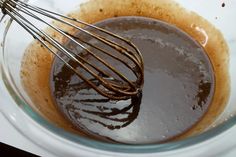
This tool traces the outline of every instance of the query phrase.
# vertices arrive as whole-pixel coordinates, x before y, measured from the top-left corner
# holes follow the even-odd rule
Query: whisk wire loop
[[[30,5],[24,2],[17,0],[0,0],[0,7],[3,13],[8,15],[21,26],[47,49],[57,57],[69,68],[78,75],[78,77],[88,84],[93,89],[103,96],[116,100],[127,99],[138,94],[143,83],[143,60],[141,54],[135,45],[128,40],[120,36],[102,28],[90,24],[80,20],[57,13],[35,6]],[[45,31],[38,28],[33,22],[31,18],[40,22],[54,30],[55,32],[82,49],[82,52],[85,52],[97,62],[102,65],[103,69],[99,66],[95,65],[88,59],[83,57],[80,52],[76,52],[65,46],[62,42],[57,40]],[[43,19],[48,18],[52,21],[62,24],[80,33],[81,32],[86,35],[87,38],[95,40],[105,46],[101,47],[86,40],[79,36],[74,35],[51,23]],[[111,59],[115,60],[115,62],[121,64],[135,76],[135,79],[131,79],[127,76],[118,70],[116,66],[111,63]],[[69,59],[76,63],[76,66],[69,63]],[[86,75],[81,72],[78,68],[82,68]],[[108,57],[110,60],[106,60]]]

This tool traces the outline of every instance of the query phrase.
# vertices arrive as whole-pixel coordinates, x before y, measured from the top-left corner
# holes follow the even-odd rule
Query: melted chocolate
[[[128,100],[116,101],[110,100],[99,95],[95,91],[90,88],[57,58],[54,59],[51,71],[50,83],[52,96],[56,104],[60,110],[70,122],[80,130],[93,137],[112,142],[135,144],[152,143],[162,142],[171,139],[184,133],[196,124],[204,115],[211,103],[214,92],[214,75],[211,63],[203,48],[191,37],[176,27],[171,25],[151,18],[135,17],[117,17],[100,22],[95,25],[104,28],[131,40],[140,50],[144,58],[144,86],[141,94]],[[85,55],[78,48],[74,47],[78,54]],[[74,46],[72,42],[65,44],[70,48]],[[96,64],[88,55],[86,58]],[[79,31],[76,36],[80,37],[82,35]],[[74,64],[72,60],[67,61]]]

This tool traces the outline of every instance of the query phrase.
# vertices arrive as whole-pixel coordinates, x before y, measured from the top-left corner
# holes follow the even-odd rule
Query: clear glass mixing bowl
[[[221,31],[229,46],[230,60],[230,71],[231,87],[230,98],[226,107],[217,120],[212,124],[210,128],[198,135],[181,140],[160,144],[135,145],[115,144],[111,144],[95,141],[66,131],[52,124],[30,107],[33,105],[30,99],[22,86],[20,79],[20,74],[21,60],[25,49],[32,40],[32,37],[18,25],[15,22],[11,23],[9,17],[4,17],[0,25],[0,39],[1,45],[0,50],[1,80],[5,87],[2,87],[0,95],[5,98],[4,95],[8,91],[7,95],[11,95],[14,101],[7,101],[8,104],[3,105],[4,99],[0,105],[0,109],[3,113],[21,133],[33,141],[46,149],[51,149],[58,150],[58,152],[73,152],[71,148],[75,148],[83,152],[96,151],[101,154],[105,152],[116,153],[143,153],[160,153],[166,151],[171,151],[193,146],[194,145],[211,139],[217,136],[232,127],[236,124],[236,51],[236,33],[235,35],[236,22],[235,18],[236,14],[236,1],[232,0],[224,0],[225,6],[222,8],[222,1],[208,0],[209,1],[201,0],[177,0],[182,6],[197,13],[209,21]],[[86,0],[30,0],[29,3],[56,11],[62,13],[66,13],[76,8],[79,8],[82,3],[86,2]],[[41,138],[43,134],[49,136],[52,144],[48,144],[47,138]]]

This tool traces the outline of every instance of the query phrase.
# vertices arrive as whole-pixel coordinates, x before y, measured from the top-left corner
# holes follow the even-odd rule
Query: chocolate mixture
[[[51,73],[50,82],[53,97],[57,105],[67,118],[79,129],[92,136],[103,139],[124,143],[136,144],[147,143],[154,143],[170,139],[181,134],[190,128],[201,119],[208,108],[211,102],[214,91],[214,75],[211,63],[204,50],[194,39],[176,27],[154,19],[139,17],[122,17],[105,20],[96,24],[97,25],[131,40],[140,50],[144,58],[144,87],[142,93],[129,100],[113,101],[99,95],[87,85],[71,70],[57,58],[54,60]],[[73,49],[75,53],[81,54],[85,55],[81,49],[76,47],[73,42],[69,42],[66,46]],[[96,61],[90,56],[86,56],[87,60],[96,65]],[[77,33],[77,37],[83,38],[83,33]],[[69,60],[70,64],[76,64],[71,60]]]
[[[89,0],[80,5],[80,9],[72,12],[67,15],[90,23],[94,23],[130,39],[138,46],[144,58],[145,66],[145,81],[142,93],[131,99],[126,101],[111,101],[96,94],[86,86],[82,87],[81,80],[56,59],[48,50],[41,46],[39,42],[35,41],[27,47],[25,54],[22,60],[21,74],[22,84],[32,103],[29,103],[34,110],[40,114],[53,125],[81,136],[105,141],[135,144],[146,143],[155,143],[181,139],[200,133],[212,123],[224,109],[229,96],[230,86],[228,69],[229,57],[227,44],[220,31],[206,20],[200,16],[183,8],[173,0],[124,0],[120,1],[114,0]],[[52,36],[68,46],[73,46],[73,44],[64,41],[59,34],[49,29],[45,30]],[[74,31],[59,25],[70,33]],[[82,35],[77,31],[77,36]],[[127,17],[120,18],[123,16],[133,16]],[[165,21],[167,24],[159,21]]]

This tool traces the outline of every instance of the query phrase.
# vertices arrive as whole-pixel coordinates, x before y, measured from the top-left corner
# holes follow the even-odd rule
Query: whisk
[[[143,60],[141,54],[136,46],[128,40],[107,30],[74,18],[38,7],[19,0],[0,0],[0,7],[3,13],[8,15],[21,26],[36,39],[46,48],[62,61],[65,65],[75,72],[84,82],[98,93],[105,97],[115,100],[128,99],[133,96],[137,95],[142,87],[144,79],[143,78]],[[64,37],[64,38],[78,46],[85,52],[95,59],[101,66],[94,65],[90,60],[79,53],[73,51],[45,31],[40,29],[30,20],[31,18],[46,25]],[[55,21],[80,32],[84,33],[87,37],[91,38],[100,44],[89,43],[88,40],[80,38],[69,32],[67,32],[61,28],[52,24],[52,22],[47,22],[43,17],[49,18],[51,21]],[[131,73],[135,76],[131,78],[117,69],[115,65],[110,61],[112,58],[115,62],[123,65],[126,69],[125,73]],[[77,66],[71,64],[68,59],[75,61]],[[82,74],[78,68],[78,67],[84,71]],[[105,70],[104,67],[110,71]]]

